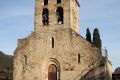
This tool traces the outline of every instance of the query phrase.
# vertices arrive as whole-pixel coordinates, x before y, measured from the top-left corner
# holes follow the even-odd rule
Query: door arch
[[[48,69],[48,80],[57,80],[57,69],[56,65],[52,64],[51,64]]]

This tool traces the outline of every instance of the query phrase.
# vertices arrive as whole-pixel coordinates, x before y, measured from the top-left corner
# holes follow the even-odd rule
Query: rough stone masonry
[[[100,61],[104,59],[99,49],[95,48],[92,44],[85,40],[79,33],[79,16],[78,18],[79,12],[79,8],[80,6],[77,0],[35,0],[35,15],[34,28],[34,32],[26,38],[18,40],[18,45],[14,53],[14,69],[13,80],[97,80],[102,78],[103,77],[104,79],[104,74],[102,77],[101,74],[104,73],[104,69],[103,69],[105,64]]]

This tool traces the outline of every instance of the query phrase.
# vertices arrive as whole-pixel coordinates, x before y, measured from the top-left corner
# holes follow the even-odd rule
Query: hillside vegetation
[[[13,64],[13,56],[9,55],[7,55],[4,53],[0,51],[0,80],[12,80]]]

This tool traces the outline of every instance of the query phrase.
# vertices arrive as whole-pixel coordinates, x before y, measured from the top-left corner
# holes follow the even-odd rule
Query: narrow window
[[[57,18],[57,23],[59,24],[63,24],[64,23],[63,19],[64,17],[63,14],[64,16],[63,8],[62,7],[58,7],[56,12]]]
[[[54,38],[52,36],[52,48],[54,48]]]
[[[78,54],[78,63],[80,63],[80,54]]]
[[[25,65],[27,65],[27,56],[25,54],[24,58],[25,62]]]
[[[45,26],[49,25],[49,12],[47,8],[44,8],[42,14],[43,21],[42,19],[42,21],[44,26]]]
[[[44,5],[48,5],[48,0],[44,0]]]
[[[57,4],[61,3],[61,0],[57,0]]]
[[[25,55],[23,55],[22,64],[24,70],[27,64],[27,56]]]

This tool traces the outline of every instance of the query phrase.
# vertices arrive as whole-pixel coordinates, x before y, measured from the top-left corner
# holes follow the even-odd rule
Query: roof
[[[117,68],[116,68],[113,74],[120,74],[120,67],[119,67]]]

